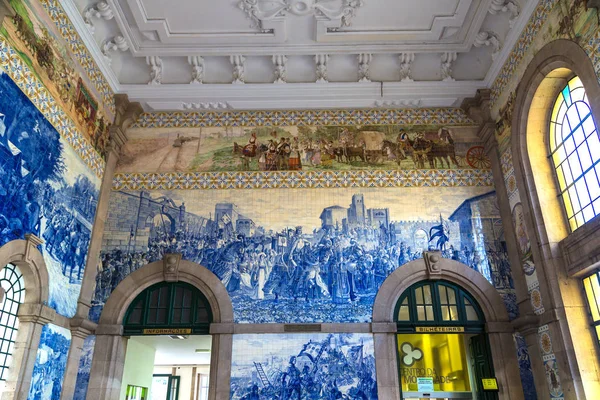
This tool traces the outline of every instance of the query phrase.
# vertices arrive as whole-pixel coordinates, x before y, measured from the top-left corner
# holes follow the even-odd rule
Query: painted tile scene
[[[490,165],[476,136],[476,130],[471,127],[455,127],[419,125],[367,125],[357,126],[221,127],[132,129],[118,166],[118,172],[161,172],[236,171],[293,171],[373,169],[489,169]]]
[[[204,266],[216,274],[228,291],[233,303],[236,322],[244,323],[301,322],[370,322],[375,294],[387,276],[400,266],[421,257],[423,250],[439,249],[445,257],[455,259],[478,271],[499,290],[512,317],[517,313],[513,284],[495,194],[490,187],[420,188],[230,190],[112,191],[91,312],[91,318],[97,320],[106,299],[124,277],[147,263],[161,259],[164,253],[181,252],[184,258]]]
[[[286,334],[236,335],[233,342],[233,350],[231,384],[231,400],[253,399],[298,399],[302,400],[333,399],[356,399],[373,400],[378,399],[376,382],[373,340],[371,334]]]
[[[25,233],[31,233],[44,240],[41,248],[50,278],[49,305],[62,315],[69,317],[74,315],[84,272],[87,253],[98,199],[100,180],[88,167],[16,85],[6,73],[0,74],[0,245],[16,239],[24,239]]]

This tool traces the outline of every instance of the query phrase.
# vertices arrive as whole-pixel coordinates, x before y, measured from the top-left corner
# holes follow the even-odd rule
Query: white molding
[[[419,99],[418,107],[445,107],[456,106],[463,98],[475,96],[477,89],[484,88],[483,81],[454,81],[450,82],[430,81],[428,82],[364,82],[319,84],[313,83],[288,83],[284,85],[270,84],[247,84],[242,85],[220,84],[198,85],[174,84],[149,87],[145,85],[122,85],[123,92],[128,94],[131,101],[138,101],[155,110],[183,110],[182,103],[227,103],[231,109],[281,109],[352,108],[372,108],[376,101],[396,102],[400,104]]]

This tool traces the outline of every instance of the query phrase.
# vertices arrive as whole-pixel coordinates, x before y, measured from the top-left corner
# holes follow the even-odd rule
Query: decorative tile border
[[[199,112],[156,112],[142,113],[132,128],[178,128],[240,126],[304,126],[327,125],[387,125],[392,124],[415,125],[441,125],[476,126],[475,122],[470,119],[461,108],[431,108],[429,109],[367,109],[345,110],[315,110],[253,111]]]
[[[501,94],[508,84],[512,76],[521,62],[534,39],[547,19],[550,12],[559,0],[541,0],[512,50],[509,56],[493,84],[491,90],[491,104],[493,108]]]
[[[62,36],[66,41],[77,60],[86,72],[91,81],[102,97],[103,103],[112,116],[116,114],[114,95],[113,91],[93,58],[66,14],[64,10],[57,0],[41,0],[41,4],[54,22]]]
[[[446,187],[493,186],[493,176],[490,170],[460,169],[456,170],[378,170],[362,171],[316,171],[306,172],[302,171],[260,172],[208,172],[186,173],[116,173],[113,178],[113,190],[173,190],[177,189],[190,190],[247,189],[319,188],[384,187]]]
[[[0,36],[0,66],[11,78],[60,134],[72,147],[79,156],[98,177],[102,177],[104,171],[105,163],[88,140],[77,129],[72,121],[58,105],[45,87],[22,60],[12,47],[11,48],[5,38]]]

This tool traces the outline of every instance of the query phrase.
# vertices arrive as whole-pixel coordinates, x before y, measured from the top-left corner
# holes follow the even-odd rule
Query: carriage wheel
[[[466,156],[466,160],[468,165],[475,169],[491,169],[491,162],[485,153],[484,146],[472,146],[467,152]]]

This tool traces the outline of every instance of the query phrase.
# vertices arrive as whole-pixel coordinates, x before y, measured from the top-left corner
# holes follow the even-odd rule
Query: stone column
[[[396,340],[396,336],[397,328],[395,323],[373,323],[372,327],[374,343],[374,349],[377,385],[379,398],[393,400],[400,399],[400,376]]]
[[[90,374],[90,378],[86,400],[118,400],[120,393],[124,368],[127,344],[127,338],[122,336],[122,325],[110,325],[106,326],[100,325],[96,330],[96,341]]]
[[[132,125],[143,111],[140,103],[130,103],[126,95],[116,95],[117,114],[115,118],[115,122],[110,128],[110,141],[107,151],[106,164],[103,177],[90,241],[78,304],[76,318],[85,319],[88,315],[95,286],[95,281],[102,243],[104,228],[108,210],[109,198],[111,194],[113,176],[115,171],[121,149],[127,140],[126,135],[127,128]]]
[[[209,391],[208,400],[230,400],[230,388],[231,366],[232,354],[233,332],[234,327],[232,323],[216,323],[211,325],[210,332],[212,336],[211,366],[209,380]]]
[[[549,394],[542,356],[539,349],[537,331],[539,324],[539,317],[534,314],[530,300],[524,272],[522,268],[522,263],[512,219],[512,213],[502,170],[498,145],[495,135],[495,124],[491,119],[489,105],[489,90],[478,91],[476,98],[466,100],[462,107],[466,110],[470,117],[481,124],[477,136],[482,140],[486,154],[490,160],[498,204],[508,252],[519,312],[519,317],[512,322],[515,330],[522,334],[526,342],[528,348],[536,390],[539,398],[549,398]],[[512,350],[516,355],[516,347],[513,340]],[[515,366],[519,366],[515,356]]]
[[[43,327],[54,320],[56,312],[48,306],[41,304],[21,304],[18,315],[19,321],[19,327],[12,358],[12,364],[9,368],[8,374],[4,390],[1,397],[2,400],[27,399],[31,383],[32,376]]]
[[[61,395],[61,400],[67,400],[72,399],[74,394],[79,367],[79,364],[82,350],[85,339],[92,333],[89,329],[86,329],[80,325],[71,328],[71,342],[66,366]],[[95,326],[90,328],[95,328]]]

